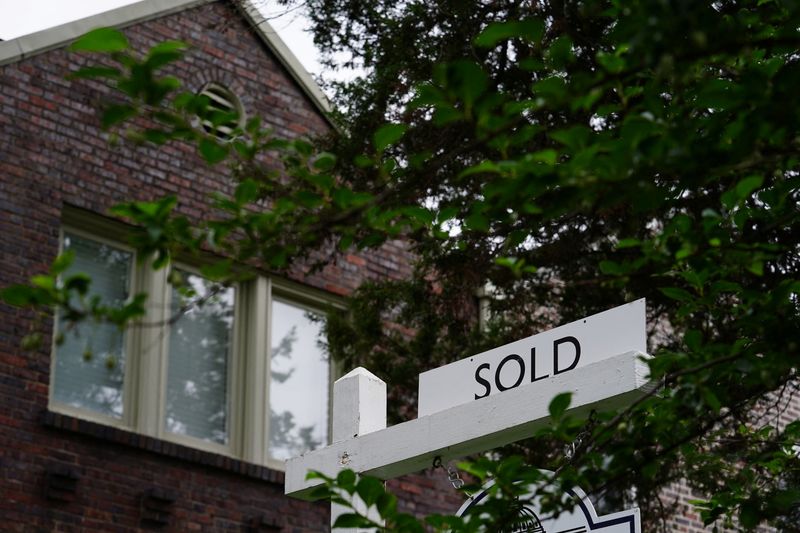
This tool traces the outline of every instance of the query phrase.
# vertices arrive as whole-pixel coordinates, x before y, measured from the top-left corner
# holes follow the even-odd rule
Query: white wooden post
[[[334,382],[332,437],[333,443],[342,442],[372,432],[387,428],[387,406],[386,383],[360,366]],[[332,502],[331,507],[331,528],[338,516],[351,511],[347,508]],[[369,514],[364,503],[356,496],[352,503],[358,511],[377,521],[379,518],[375,512]],[[355,528],[337,529],[338,532],[360,533],[368,530]],[[348,468],[347,461],[339,461],[339,468]]]

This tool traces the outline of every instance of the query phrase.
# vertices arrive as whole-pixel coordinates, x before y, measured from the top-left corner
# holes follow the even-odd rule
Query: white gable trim
[[[124,27],[161,17],[215,1],[216,0],[144,0],[126,6],[6,41],[0,42],[0,66],[18,61],[51,50],[67,45],[90,30],[100,27]],[[271,51],[317,108],[324,114],[330,111],[330,104],[314,80],[268,22],[259,14],[252,0],[235,0],[235,4],[240,5],[242,14]]]
[[[253,0],[236,0],[235,2],[240,8],[245,17],[262,39],[271,52],[276,56],[279,61],[317,107],[325,115],[331,111],[330,103],[316,82],[281,38],[273,27],[269,23],[264,16],[260,14]]]
[[[8,41],[0,42],[0,65],[11,63],[41,53],[67,45],[90,30],[100,27],[124,27],[170,14],[210,2],[214,0],[144,0],[129,5],[26,35],[21,36]]]

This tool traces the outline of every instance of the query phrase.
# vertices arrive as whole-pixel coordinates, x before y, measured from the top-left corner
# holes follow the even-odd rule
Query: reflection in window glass
[[[171,301],[171,317],[181,316],[170,327],[169,341],[165,427],[170,432],[223,444],[228,443],[228,367],[234,312],[234,289],[221,287],[199,276],[182,272],[184,292],[173,287]]]
[[[123,413],[123,389],[125,354],[125,333],[114,325],[93,323],[86,321],[75,324],[66,323],[59,314],[57,330],[63,337],[63,343],[57,346],[56,351],[52,395],[55,402],[93,411],[108,416],[119,418]],[[65,278],[81,273],[91,277],[89,297],[99,296],[103,304],[114,305],[124,302],[128,295],[133,254],[65,231],[63,239],[63,249],[74,252],[74,262],[64,274]]]
[[[283,460],[316,448],[328,442],[329,360],[326,352],[319,344],[322,326],[319,315],[313,315],[306,310],[274,299],[271,311],[271,329],[272,343],[270,367],[271,371],[270,394],[269,455],[271,459]]]

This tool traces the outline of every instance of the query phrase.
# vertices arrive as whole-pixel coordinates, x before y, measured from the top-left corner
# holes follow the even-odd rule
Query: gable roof
[[[0,66],[11,63],[54,49],[67,45],[88,31],[100,27],[124,27],[160,17],[218,0],[143,0],[139,2],[6,41],[0,41]],[[318,85],[269,23],[259,12],[253,0],[238,0],[234,2],[249,24],[311,101],[325,117],[330,110],[330,104]]]

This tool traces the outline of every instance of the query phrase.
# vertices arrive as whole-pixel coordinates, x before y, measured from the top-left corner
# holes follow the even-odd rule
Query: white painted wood
[[[250,282],[248,291],[240,291],[244,311],[241,315],[244,320],[240,321],[244,358],[241,379],[243,390],[233,392],[243,394],[242,426],[244,430],[242,446],[242,457],[246,460],[260,465],[266,461],[267,439],[268,403],[266,383],[269,383],[266,348],[268,344],[268,323],[269,279],[260,276]]]
[[[526,494],[520,495],[519,500],[528,511],[523,515],[528,520],[532,515],[538,521],[542,531],[554,533],[585,533],[602,529],[602,533],[642,533],[640,512],[638,508],[634,508],[599,517],[591,501],[583,490],[576,487],[566,491],[562,494],[563,501],[570,501],[574,505],[556,516],[541,514],[541,498],[537,496],[538,486],[529,486]],[[495,480],[491,480],[483,486],[482,490],[470,496],[460,509],[456,512],[456,516],[464,516],[467,511],[474,513],[479,511],[481,505],[492,499],[488,492],[489,488],[494,485]],[[553,475],[551,471],[540,470],[547,478]],[[552,491],[553,487],[547,487]]]
[[[131,366],[137,373],[134,380],[137,385],[137,402],[135,407],[136,419],[134,428],[147,435],[159,436],[164,421],[160,416],[165,387],[163,368],[166,349],[165,324],[169,317],[165,297],[170,286],[167,279],[168,269],[155,270],[150,267],[153,259],[149,258],[142,268],[137,271],[137,290],[148,294],[146,305],[146,313],[139,333],[135,340],[138,344],[131,353],[138,353],[139,357],[135,364]]]
[[[548,406],[553,397],[560,393],[569,391],[573,393],[570,413],[576,416],[586,415],[592,409],[613,409],[628,405],[656,386],[648,381],[648,367],[642,359],[648,356],[641,352],[627,352],[599,363],[591,364],[567,373],[468,403],[400,424],[345,440],[286,461],[285,494],[308,500],[309,491],[320,482],[304,479],[310,469],[334,477],[342,467],[384,479],[388,479],[430,467],[435,456],[447,460],[492,449],[530,436],[549,420]]]
[[[572,373],[577,369],[629,351],[646,352],[646,307],[644,298],[579,320],[425,372],[419,375],[419,417],[426,416],[462,404],[471,402],[485,395],[493,395],[501,392],[503,388],[513,389],[515,384],[520,386],[552,377],[559,373]],[[576,341],[580,346],[580,356],[576,359],[577,352]],[[558,366],[554,359],[556,350],[558,351]],[[568,370],[574,361],[574,368]]]
[[[386,428],[387,413],[386,383],[363,367],[359,367],[340,378],[334,384],[332,442],[339,442],[361,435]]]
[[[334,382],[333,404],[332,442],[337,443],[342,442],[386,428],[387,418],[387,404],[386,383],[366,369],[359,367]],[[352,502],[354,509],[376,521],[380,518],[374,510],[369,510],[360,498],[355,496]],[[338,516],[352,511],[348,508],[332,502],[331,507],[331,528]],[[340,528],[335,531],[342,533],[365,533],[373,530],[357,528]]]

